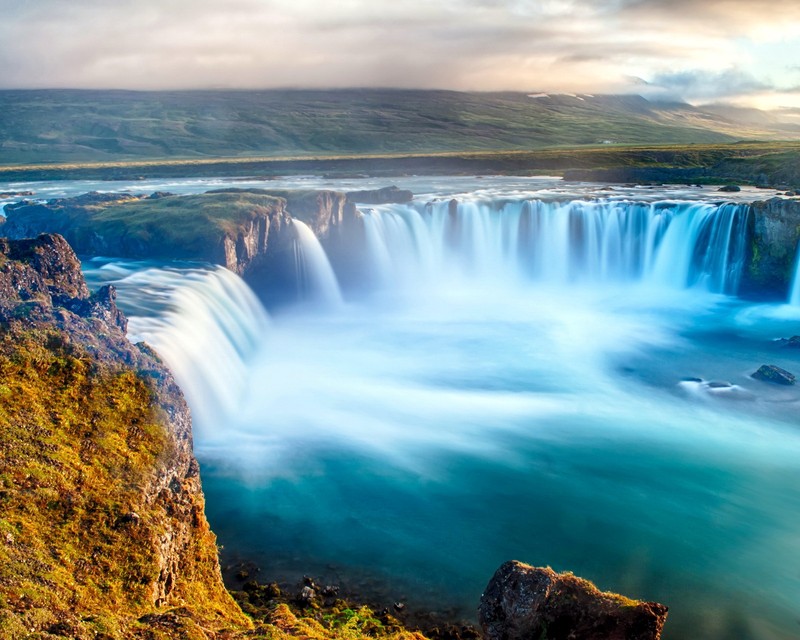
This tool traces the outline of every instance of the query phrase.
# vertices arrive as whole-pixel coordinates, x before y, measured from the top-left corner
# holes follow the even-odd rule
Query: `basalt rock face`
[[[283,290],[296,289],[295,283],[287,283],[287,274],[294,275],[296,269],[294,252],[296,236],[293,219],[305,222],[320,240],[332,248],[349,246],[349,235],[358,231],[355,223],[359,215],[344,193],[325,190],[320,191],[244,189],[230,188],[189,196],[158,193],[147,196],[124,194],[107,195],[92,193],[73,198],[52,200],[45,203],[25,201],[6,206],[7,221],[1,228],[4,235],[14,238],[32,237],[41,233],[58,233],[64,236],[80,255],[93,256],[99,255],[143,259],[186,260],[208,262],[223,266],[243,277],[267,304]]]
[[[57,233],[63,235],[78,254],[90,256],[102,255],[144,259],[172,259],[201,261],[219,264],[241,275],[271,247],[291,239],[291,219],[286,210],[286,200],[261,194],[239,192],[235,193],[213,193],[190,196],[155,194],[151,197],[128,194],[86,194],[74,198],[56,199],[43,203],[25,201],[5,206],[7,221],[1,232],[11,238],[34,237],[41,233]]]
[[[667,615],[667,607],[658,603],[634,601],[619,595],[600,592],[589,582],[568,574],[558,574],[551,569],[534,567],[515,561],[511,561],[502,565],[491,579],[482,596],[479,611],[479,621],[486,640],[656,640],[660,637]]]
[[[786,299],[793,274],[800,235],[800,201],[792,199],[774,198],[766,201],[756,202],[751,205],[752,221],[750,259],[743,275],[740,291],[745,295],[760,296],[767,295]]]
[[[119,639],[161,637],[149,635],[149,619],[175,607],[182,638],[212,638],[219,629],[245,629],[249,624],[223,588],[214,537],[206,521],[197,463],[193,456],[190,414],[182,395],[169,372],[146,345],[132,345],[124,335],[126,320],[116,306],[113,287],[88,294],[75,253],[61,236],[44,235],[34,240],[0,240],[0,533],[0,635],[4,638],[51,637]]]

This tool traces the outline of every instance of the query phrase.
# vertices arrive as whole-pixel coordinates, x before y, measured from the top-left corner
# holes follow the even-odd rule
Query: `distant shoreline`
[[[795,188],[800,186],[800,142],[748,142],[731,144],[690,145],[604,146],[540,149],[527,151],[463,152],[293,156],[269,157],[228,157],[224,158],[128,160],[102,162],[0,165],[0,181],[9,183],[61,180],[128,180],[197,177],[253,177],[267,179],[290,175],[314,174],[334,178],[361,177],[391,177],[410,175],[554,175],[583,180],[597,179],[609,182],[689,183],[705,184],[735,182],[760,186]]]

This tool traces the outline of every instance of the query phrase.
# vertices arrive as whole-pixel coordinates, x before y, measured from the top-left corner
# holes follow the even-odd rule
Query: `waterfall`
[[[795,269],[790,291],[789,304],[796,306],[800,306],[800,241],[796,250]]]
[[[193,412],[195,425],[200,431],[209,430],[237,412],[248,383],[247,362],[258,350],[269,323],[266,313],[254,294],[238,276],[221,267],[210,269],[179,270],[150,268],[113,281],[127,307],[133,310],[129,318],[129,336],[133,342],[147,341],[167,363],[185,394]]]
[[[430,281],[431,277],[510,282],[526,279],[550,283],[589,282],[646,282],[680,288],[697,286],[712,292],[736,294],[745,258],[747,207],[729,203],[660,201],[652,203],[621,201],[590,201],[546,202],[539,200],[518,201],[472,201],[460,202],[436,201],[423,205],[386,205],[363,211],[367,258],[371,270],[386,288]]]
[[[327,306],[338,306],[342,304],[342,296],[337,279],[326,254],[315,234],[307,225],[298,219],[294,219],[293,224],[297,234],[295,245],[295,258],[296,278],[299,289],[299,298],[303,300],[321,303]]]

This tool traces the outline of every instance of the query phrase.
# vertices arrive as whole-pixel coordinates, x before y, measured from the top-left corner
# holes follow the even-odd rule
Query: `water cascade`
[[[297,234],[295,245],[295,257],[296,279],[299,290],[299,299],[328,306],[338,306],[342,304],[342,295],[334,272],[326,254],[315,234],[307,225],[298,219],[294,219],[293,224]]]
[[[681,288],[696,286],[715,292],[736,294],[744,260],[747,210],[746,205],[664,201],[651,203],[598,201],[545,202],[540,200],[504,201],[435,201],[427,204],[383,206],[364,211],[365,234],[371,266],[384,287],[425,282],[435,273],[437,278],[510,281],[524,279],[554,283],[638,281]]]
[[[799,242],[796,252],[795,265],[795,269],[790,290],[789,303],[794,306],[800,306],[800,244]]]
[[[132,341],[146,341],[165,359],[185,394],[193,412],[193,421],[198,434],[216,429],[236,413],[246,388],[249,361],[267,332],[269,320],[262,306],[248,286],[236,275],[221,267],[209,269],[165,269],[151,268],[140,271],[117,273],[123,276],[109,281],[118,288],[121,305],[129,316],[129,335]]]

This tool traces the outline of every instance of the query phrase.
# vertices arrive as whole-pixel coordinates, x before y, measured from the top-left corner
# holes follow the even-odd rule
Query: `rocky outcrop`
[[[73,198],[51,200],[45,203],[25,201],[5,206],[7,221],[3,228],[3,234],[12,238],[34,237],[41,233],[57,233],[64,236],[79,255],[105,255],[143,259],[180,259],[210,262],[221,265],[241,275],[272,245],[279,245],[291,236],[290,219],[285,200],[265,195],[239,192],[182,196],[158,193],[148,197],[129,194],[107,194],[89,193]]]
[[[743,274],[741,290],[744,295],[761,296],[765,295],[786,299],[793,275],[800,236],[800,201],[783,198],[774,198],[766,201],[755,202],[751,206],[751,239],[748,265]]]
[[[796,377],[791,373],[775,365],[762,365],[757,371],[752,374],[752,378],[759,380],[775,384],[786,385],[795,385]]]
[[[114,288],[105,287],[91,296],[83,280],[77,258],[63,237],[45,234],[34,240],[0,240],[0,453],[0,526],[6,542],[0,546],[0,627],[7,638],[60,636],[79,639],[147,637],[148,619],[170,609],[183,629],[193,629],[191,638],[215,638],[214,629],[245,629],[249,624],[223,588],[214,537],[206,521],[197,463],[193,455],[190,412],[169,371],[146,345],[132,345],[125,337],[126,320],[116,306]]]
[[[52,200],[45,203],[25,201],[6,206],[7,221],[3,226],[3,234],[13,238],[33,237],[41,233],[58,233],[64,236],[80,255],[92,256],[101,255],[139,259],[188,260],[219,264],[244,277],[266,303],[271,302],[270,291],[297,287],[280,280],[293,272],[295,230],[291,221],[296,218],[308,224],[318,238],[333,248],[347,246],[347,237],[359,215],[344,193],[333,191],[281,191],[225,189],[191,196],[158,193],[147,196],[90,193],[74,198]]]
[[[479,621],[486,640],[656,640],[660,637],[667,615],[667,607],[658,603],[634,601],[619,595],[601,592],[589,582],[569,574],[558,574],[551,569],[534,567],[515,561],[511,561],[502,565],[491,579],[482,596],[479,611]]]

